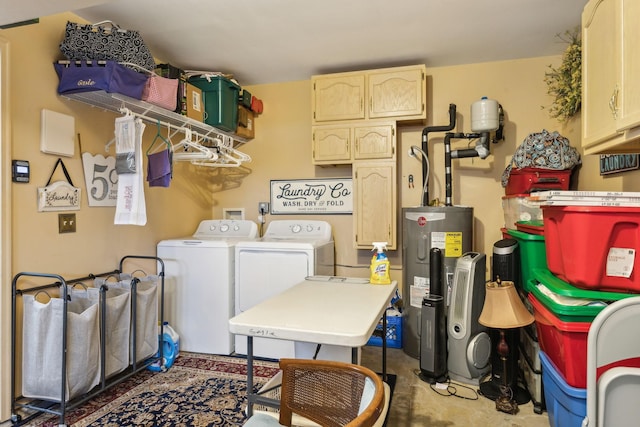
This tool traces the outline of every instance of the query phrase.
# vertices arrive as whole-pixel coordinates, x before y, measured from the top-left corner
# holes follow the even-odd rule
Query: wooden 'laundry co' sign
[[[353,212],[353,191],[351,178],[340,178],[334,179],[290,180],[271,180],[271,214],[349,214]]]

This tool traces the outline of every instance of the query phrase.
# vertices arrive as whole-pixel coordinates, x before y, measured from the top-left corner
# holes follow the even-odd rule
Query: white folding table
[[[253,405],[258,403],[277,407],[278,401],[253,393],[253,337],[272,338],[351,347],[353,363],[357,363],[358,348],[366,344],[381,318],[383,319],[383,331],[386,331],[386,316],[383,315],[397,287],[396,280],[389,285],[373,285],[358,279],[324,276],[310,278],[255,306],[228,320],[231,333],[247,336],[247,381],[248,415],[251,416]],[[386,333],[383,333],[382,342],[383,380],[386,380]]]

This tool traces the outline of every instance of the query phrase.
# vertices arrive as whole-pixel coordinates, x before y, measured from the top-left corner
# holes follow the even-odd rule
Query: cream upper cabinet
[[[382,161],[378,162],[355,162],[353,166],[354,210],[354,246],[358,249],[372,249],[372,242],[386,241],[388,249],[392,250],[396,249],[396,168],[395,161]]]
[[[409,120],[426,120],[426,65],[421,65],[409,66],[312,76],[312,114],[313,123],[317,124],[337,121],[385,118],[393,118],[398,121]]]
[[[312,87],[313,121],[319,123],[324,122],[348,120],[361,119],[365,118],[365,74],[343,73],[317,76],[312,76]]]
[[[336,125],[334,126],[316,126],[312,128],[312,163],[317,165],[330,164],[346,164],[351,163],[352,159],[351,149],[353,134],[351,126],[347,125]]]
[[[425,102],[426,92],[426,69],[423,65],[395,70],[387,70],[369,71],[368,76],[369,118],[379,118],[402,117],[406,119],[426,119],[426,106]]]
[[[397,138],[396,137],[396,123],[391,121],[365,121],[348,124],[312,126],[312,163],[318,165],[350,164],[355,160],[380,159],[395,159]]]
[[[621,32],[620,83],[621,87],[624,88],[623,95],[620,100],[620,107],[618,128],[624,130],[638,126],[640,121],[640,48],[638,44],[640,40],[640,27],[637,22],[640,18],[640,3],[636,0],[619,0],[621,11],[619,15],[621,20],[620,25]]]
[[[583,12],[582,19],[582,61],[583,95],[582,108],[584,116],[582,123],[582,145],[586,147],[616,134],[616,100],[619,90],[616,76],[617,50],[611,48],[618,44],[618,38],[614,30],[616,23],[615,0],[596,1],[588,3]]]
[[[395,122],[386,124],[375,125],[369,121],[370,125],[354,126],[354,139],[353,156],[354,160],[375,159],[395,159],[396,134],[396,127]]]
[[[633,152],[640,152],[640,82],[637,77],[640,73],[640,48],[637,42],[640,38],[640,29],[635,22],[640,14],[640,3],[636,0],[590,0],[585,7],[582,16],[582,144],[585,154],[599,154]]]

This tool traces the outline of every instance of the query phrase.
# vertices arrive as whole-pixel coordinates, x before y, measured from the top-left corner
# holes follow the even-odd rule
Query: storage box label
[[[633,270],[635,255],[635,250],[631,248],[619,248],[611,247],[609,251],[607,259],[606,272],[607,276],[612,276],[628,278],[630,277]]]

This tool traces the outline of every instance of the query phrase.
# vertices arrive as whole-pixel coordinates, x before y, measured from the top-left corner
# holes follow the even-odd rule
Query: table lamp
[[[526,308],[519,297],[513,282],[509,281],[501,282],[499,277],[496,282],[489,282],[486,286],[486,295],[482,311],[478,320],[480,324],[490,328],[498,329],[500,333],[500,339],[496,346],[496,350],[503,365],[503,371],[506,373],[509,348],[505,336],[505,329],[521,328],[534,322],[534,317]],[[514,414],[518,411],[517,402],[513,397],[513,393],[505,375],[503,377],[503,383],[500,389],[501,395],[496,398],[496,409],[507,413]]]

